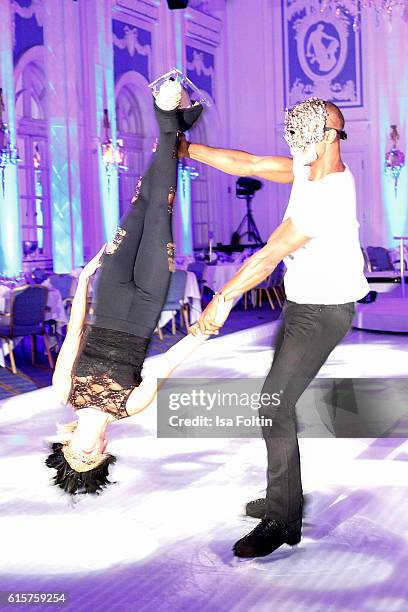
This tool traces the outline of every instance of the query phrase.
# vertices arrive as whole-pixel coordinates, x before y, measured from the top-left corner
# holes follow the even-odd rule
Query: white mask
[[[290,148],[291,154],[296,161],[303,165],[308,165],[317,159],[318,157],[316,149],[316,143],[311,143],[313,144],[306,145],[304,149],[292,147]]]

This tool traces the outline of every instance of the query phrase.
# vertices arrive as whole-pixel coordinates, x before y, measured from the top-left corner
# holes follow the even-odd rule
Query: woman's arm
[[[78,285],[76,291],[72,304],[71,314],[67,329],[67,333],[62,346],[59,352],[52,380],[52,383],[62,400],[66,402],[69,394],[71,383],[71,374],[74,363],[77,356],[82,337],[86,312],[89,278],[79,277]]]
[[[248,153],[244,151],[215,148],[199,144],[190,143],[182,136],[179,142],[179,157],[188,157],[211,166],[224,172],[236,176],[256,176],[268,180],[281,183],[292,183],[294,178],[293,173],[293,162],[292,158],[281,156],[259,156]]]
[[[83,335],[84,326],[87,310],[87,302],[89,279],[101,265],[101,257],[106,245],[104,245],[94,258],[86,265],[79,276],[77,288],[73,299],[70,317],[64,342],[59,352],[52,380],[52,383],[63,402],[67,401],[71,386],[71,375],[73,366],[76,359]]]
[[[203,335],[199,330],[196,336],[189,334],[170,348],[165,354],[156,359],[154,371],[143,379],[140,385],[133,390],[128,399],[126,405],[126,410],[130,416],[140,412],[147,408],[154,398],[158,390],[158,379],[167,379],[175,368],[188,356],[208,339],[210,335]]]

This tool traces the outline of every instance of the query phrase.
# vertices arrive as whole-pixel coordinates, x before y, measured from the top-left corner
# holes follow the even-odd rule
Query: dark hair
[[[92,493],[90,494],[99,494],[108,485],[113,483],[108,480],[109,465],[116,463],[116,457],[109,454],[103,462],[91,470],[84,472],[78,472],[71,467],[67,461],[62,451],[63,444],[54,442],[51,446],[52,452],[44,462],[47,466],[56,470],[57,472],[54,477],[54,484],[62,489],[67,493],[71,495]]]

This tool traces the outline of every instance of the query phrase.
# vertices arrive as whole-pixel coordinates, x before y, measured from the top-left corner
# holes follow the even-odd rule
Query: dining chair
[[[272,298],[275,297],[280,307],[282,308],[285,299],[285,295],[283,286],[284,266],[283,262],[280,262],[273,272],[263,281],[254,288],[254,293],[253,306],[262,306],[262,297],[265,292],[272,310],[274,310],[275,306]],[[246,310],[247,294],[244,296],[245,300],[245,308]]]
[[[189,328],[188,315],[188,306],[184,301],[185,290],[187,278],[187,272],[183,270],[176,270],[172,273],[165,305],[163,307],[163,311],[177,311],[180,315],[180,321],[183,321],[187,333]],[[172,312],[172,334],[176,335],[176,315]]]
[[[34,268],[31,273],[31,277],[32,281],[30,282],[34,281],[34,284],[40,284],[44,282],[49,276],[49,274],[45,269],[41,268]]]
[[[14,355],[14,344],[13,339],[30,335],[31,337],[31,343],[32,363],[35,364],[36,340],[36,336],[39,335],[43,336],[50,368],[54,368],[54,362],[51,354],[48,335],[44,323],[47,304],[48,292],[48,288],[42,285],[24,285],[13,289],[11,293],[10,304],[10,312],[2,317],[0,321],[0,337],[7,341],[9,351],[11,368],[13,373],[17,373]]]
[[[72,297],[71,289],[73,282],[73,277],[68,274],[54,274],[49,277],[50,284],[60,292],[63,301],[67,299]]]
[[[273,272],[271,276],[270,283],[270,287],[274,294],[277,299],[279,305],[282,309],[284,302],[286,298],[283,281],[285,272],[285,266],[283,262],[280,262]]]
[[[195,261],[197,262],[192,262],[187,266],[187,270],[193,272],[196,276],[199,287],[201,298],[204,290],[205,281],[204,274],[207,264],[205,262]]]
[[[69,314],[72,306],[73,296],[72,288],[74,279],[72,275],[68,274],[54,274],[49,277],[49,281],[52,286],[60,292],[63,302],[64,308]]]
[[[276,309],[275,308],[272,297],[269,291],[271,289],[272,273],[265,279],[254,288],[253,301],[253,307],[258,306],[256,305],[262,306],[262,299],[263,291],[267,297],[272,310]]]

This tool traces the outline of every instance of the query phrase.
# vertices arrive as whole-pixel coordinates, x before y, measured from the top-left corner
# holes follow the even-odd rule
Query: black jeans
[[[175,247],[172,236],[172,217],[173,203],[177,187],[178,161],[177,151],[179,133],[190,128],[202,112],[201,105],[183,110],[163,111],[154,104],[156,117],[160,130],[159,146],[147,171],[139,184],[128,211],[122,218],[114,240],[108,247],[109,251],[104,254],[103,262],[96,281],[93,325],[104,328],[126,332],[144,338],[150,338],[156,326],[167,295],[171,273],[174,268],[174,259]]]
[[[280,403],[277,407],[265,406],[260,409],[260,417],[272,418],[272,426],[263,426],[263,435],[266,443],[268,460],[267,479],[266,514],[268,518],[281,519],[287,522],[298,520],[302,515],[302,489],[299,451],[296,427],[296,403],[309,384],[317,374],[331,352],[349,331],[353,320],[355,308],[354,302],[344,304],[332,305],[298,304],[287,300],[283,309],[283,321],[278,334],[273,363],[263,386],[262,393],[279,394]]]

